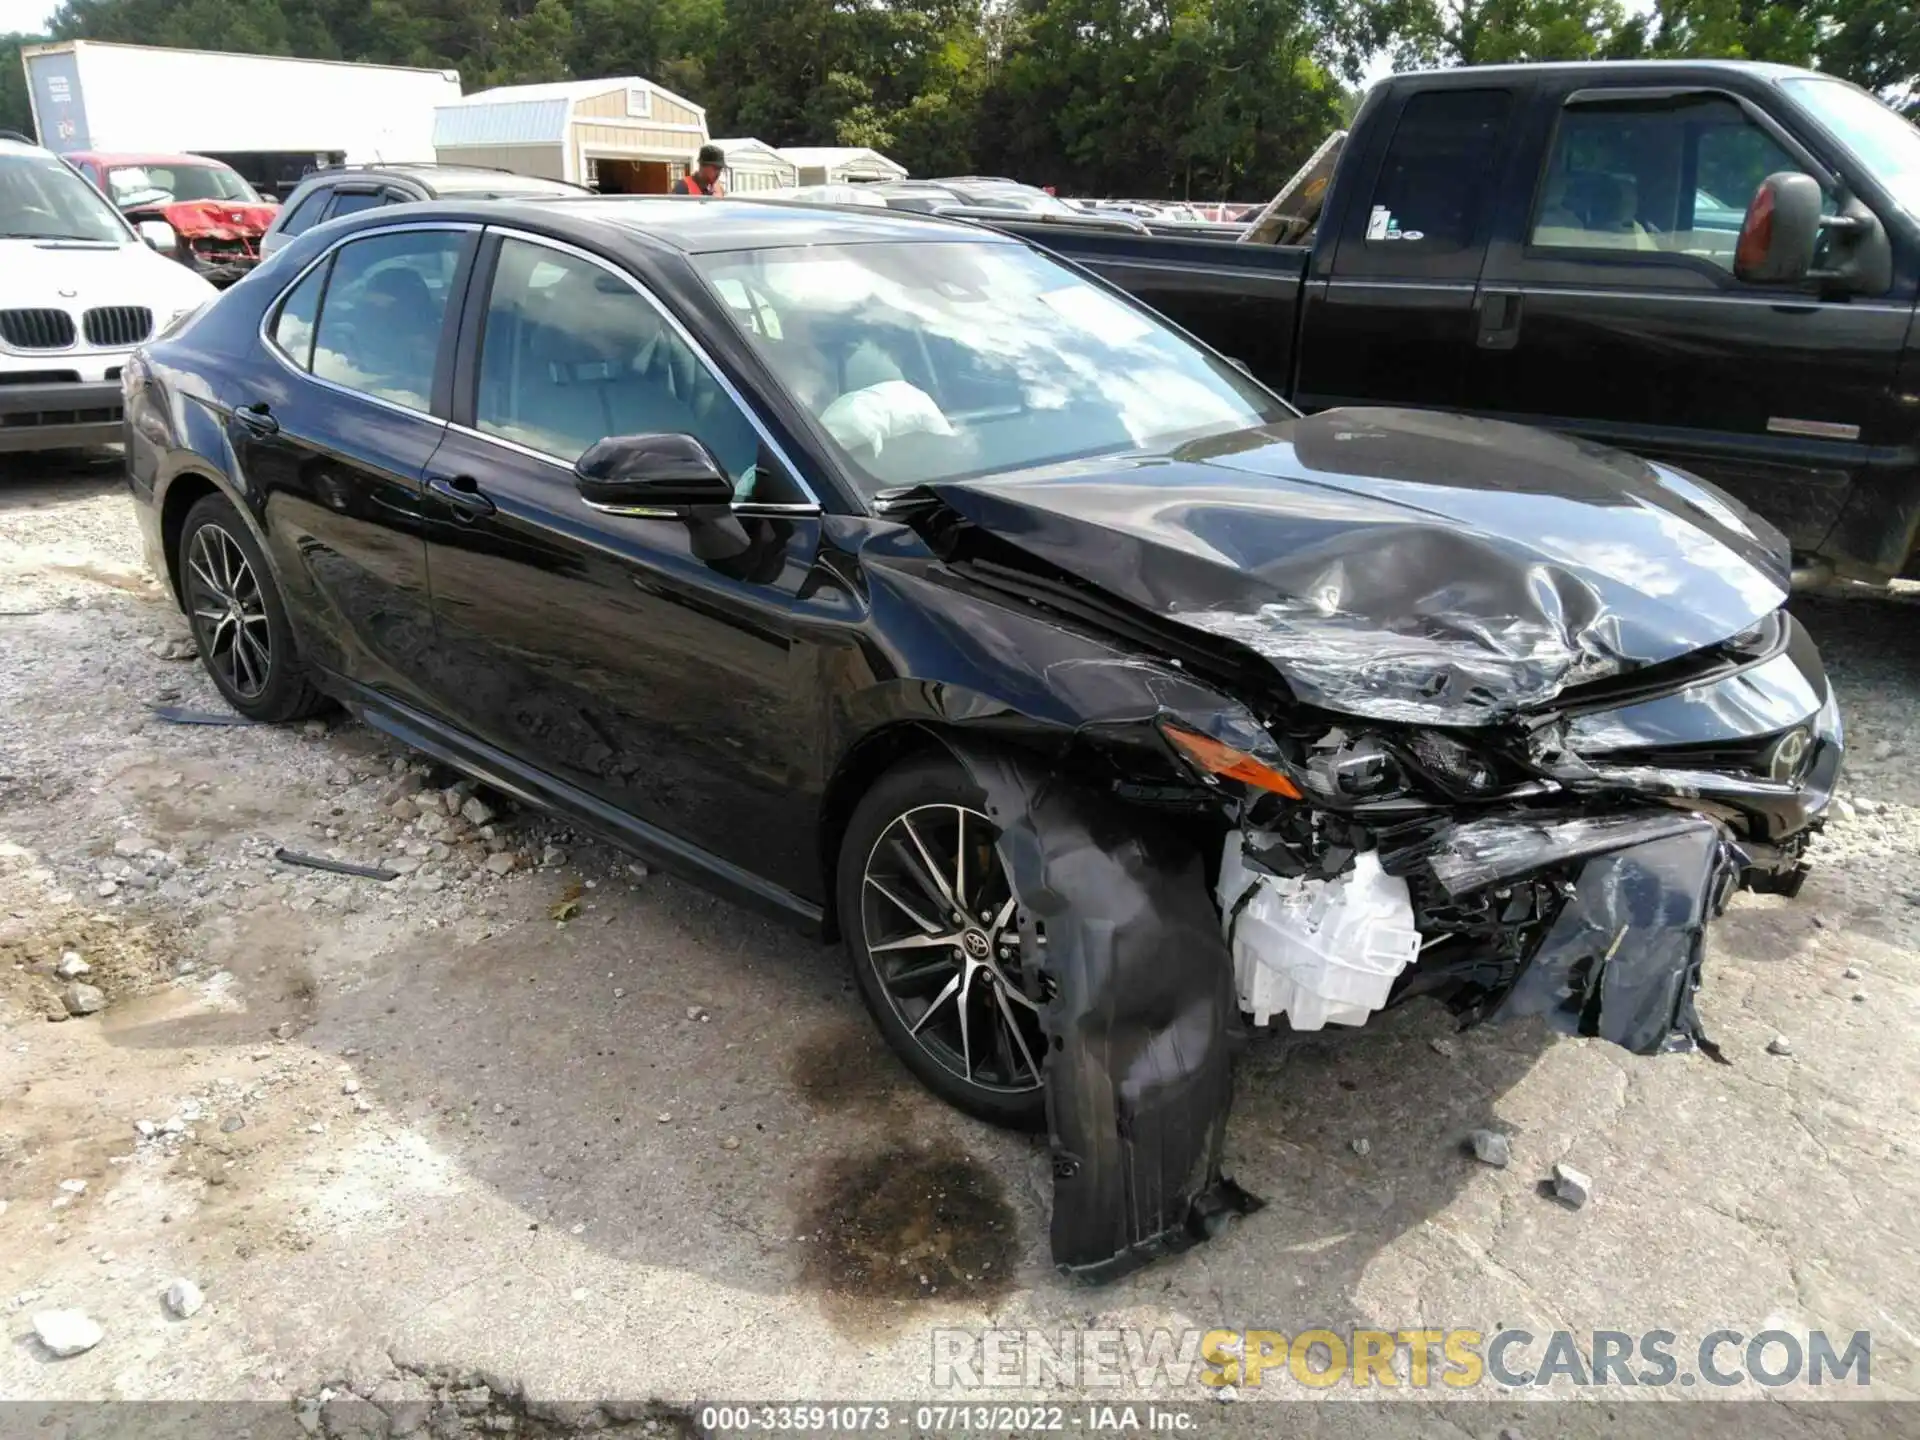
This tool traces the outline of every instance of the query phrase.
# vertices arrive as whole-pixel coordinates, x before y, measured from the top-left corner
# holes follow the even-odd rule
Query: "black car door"
[[[1762,108],[1732,91],[1695,83],[1660,88],[1589,86],[1564,77],[1543,83],[1528,169],[1536,182],[1516,188],[1483,272],[1479,345],[1468,408],[1559,428],[1686,467],[1723,486],[1779,525],[1798,549],[1820,545],[1873,451],[1894,454],[1902,441],[1893,383],[1912,308],[1908,300],[1822,292],[1817,284],[1757,287],[1734,277],[1734,250],[1749,200],[1765,176],[1782,170],[1813,174],[1836,205],[1836,181]]]
[[[1318,247],[1304,293],[1295,399],[1306,410],[1361,403],[1453,408],[1462,403],[1473,345],[1475,288],[1486,251],[1500,175],[1511,153],[1516,91],[1509,85],[1447,83],[1430,88],[1388,92],[1390,109],[1358,127],[1375,137],[1366,154],[1351,155],[1356,179],[1339,197],[1333,235]]]
[[[267,317],[264,346],[231,384],[229,429],[243,481],[261,504],[275,567],[301,630],[302,651],[309,659],[366,687],[418,699],[419,654],[431,635],[422,506],[423,473],[446,428],[434,401],[450,382],[451,340],[460,292],[478,234],[476,227],[410,226],[355,235],[309,267]]]
[[[428,547],[439,646],[427,670],[439,709],[458,716],[467,733],[561,786],[607,821],[699,869],[719,863],[744,890],[764,889],[749,871],[801,895],[818,897],[809,791],[819,692],[794,632],[820,535],[820,510],[704,353],[636,280],[599,258],[526,235],[490,236],[471,289],[451,426],[427,480],[439,509]],[[690,433],[706,444],[736,484],[734,515],[702,524],[601,513],[576,491],[571,462],[607,434]]]

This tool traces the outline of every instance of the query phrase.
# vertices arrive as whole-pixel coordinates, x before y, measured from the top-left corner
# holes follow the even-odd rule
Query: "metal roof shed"
[[[779,153],[794,165],[799,173],[798,183],[803,185],[824,184],[863,183],[907,178],[907,169],[875,150],[862,147],[790,147],[780,147]]]
[[[574,182],[612,193],[662,193],[691,169],[707,131],[704,108],[639,76],[503,87],[482,91],[435,110],[434,145],[440,162],[492,166],[523,174]]]
[[[729,194],[742,194],[798,185],[798,168],[774,147],[752,137],[734,137],[715,140],[727,156],[723,179]]]

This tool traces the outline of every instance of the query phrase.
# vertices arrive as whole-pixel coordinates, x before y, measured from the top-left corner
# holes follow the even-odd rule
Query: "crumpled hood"
[[[257,238],[265,232],[276,214],[275,207],[255,203],[201,200],[130,206],[126,212],[130,218],[159,218],[167,221],[181,238],[244,239]]]
[[[1680,656],[1745,630],[1783,603],[1790,587],[1788,546],[1777,530],[1722,492],[1685,474],[1608,449],[1518,425],[1417,411],[1350,408],[1144,454],[928,486],[954,511],[1005,541],[1157,614],[1245,646],[1272,661],[1301,699],[1342,713],[1391,720],[1477,726],[1549,700],[1567,685]]]

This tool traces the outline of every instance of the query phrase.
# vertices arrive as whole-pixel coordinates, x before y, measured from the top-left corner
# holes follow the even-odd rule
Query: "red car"
[[[278,206],[263,199],[235,169],[217,160],[188,154],[112,154],[80,152],[65,157],[132,221],[159,219],[171,225],[179,239],[178,258],[221,288],[231,283],[259,263],[259,239],[272,222]]]

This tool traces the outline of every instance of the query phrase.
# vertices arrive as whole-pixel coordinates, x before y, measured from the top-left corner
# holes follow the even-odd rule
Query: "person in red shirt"
[[[720,178],[725,162],[724,151],[718,145],[706,144],[699,149],[697,167],[692,173],[676,181],[671,192],[676,195],[723,196],[726,190]]]

